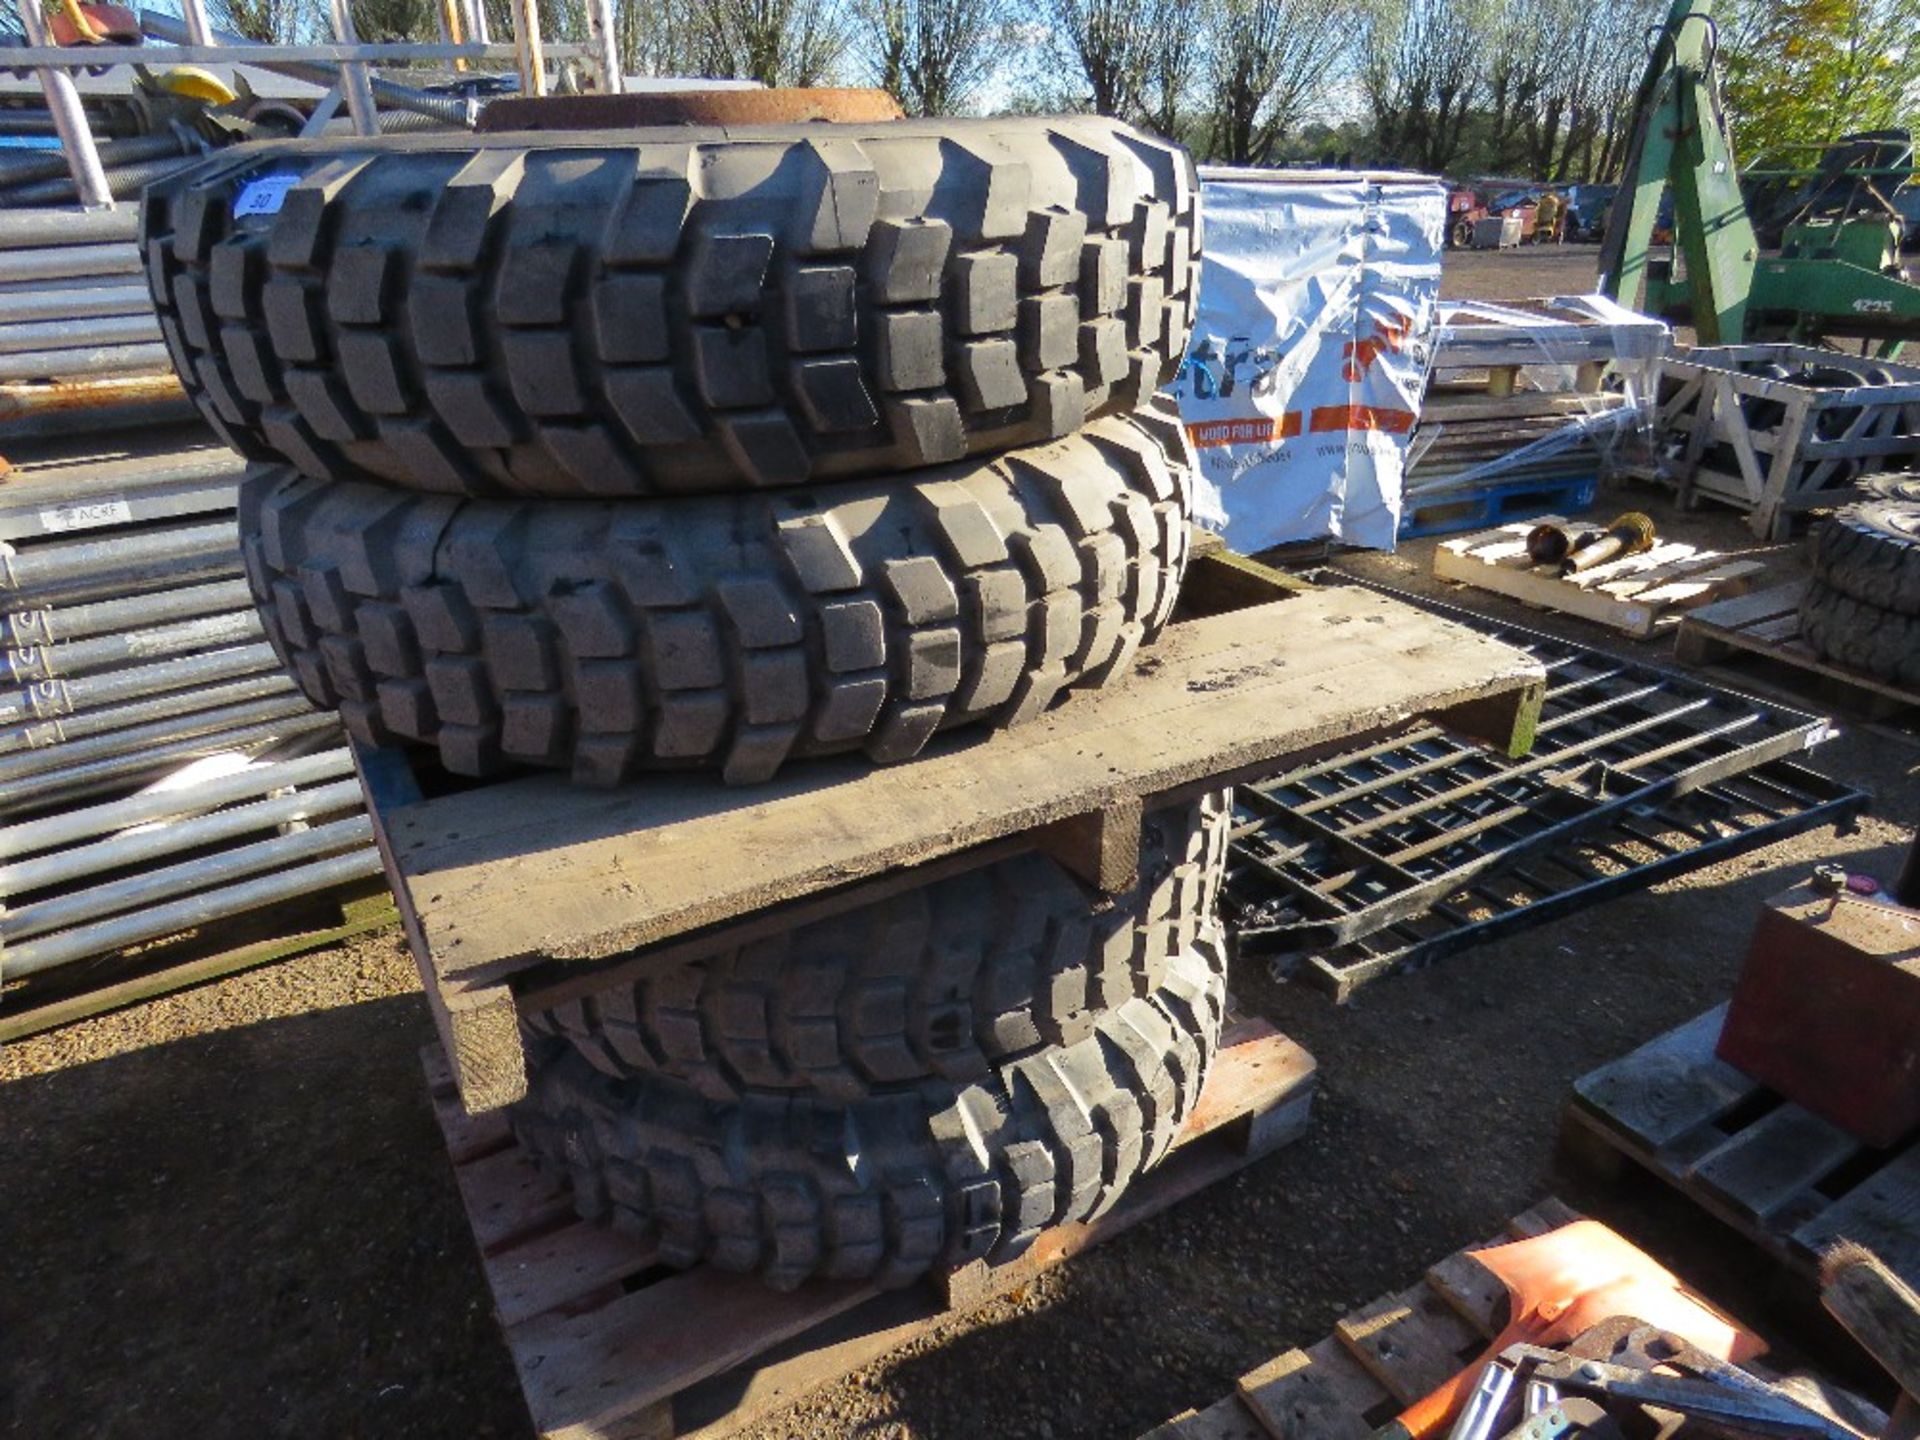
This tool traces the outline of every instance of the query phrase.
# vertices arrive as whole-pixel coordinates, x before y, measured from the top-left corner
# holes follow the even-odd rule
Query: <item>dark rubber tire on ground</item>
[[[891,481],[847,481],[803,491],[614,502],[450,499],[373,484],[309,479],[278,466],[251,473],[240,489],[242,552],[270,641],[313,703],[337,709],[357,740],[432,746],[453,772],[486,776],[514,764],[567,768],[580,783],[613,784],[651,769],[719,768],[737,784],[769,778],[787,757],[859,751],[880,762],[911,758],[937,730],[972,722],[1011,724],[1039,713],[1067,686],[1094,686],[1119,673],[1166,622],[1189,547],[1186,434],[1168,411],[1102,418],[1068,439]]]
[[[726,1270],[759,1274],[780,1289],[820,1276],[901,1285],[935,1267],[1016,1257],[1047,1227],[1104,1214],[1139,1173],[1163,1157],[1195,1106],[1219,1037],[1226,997],[1219,933],[1211,928],[1192,949],[1171,959],[1161,988],[1107,1012],[1085,1039],[1011,1061],[987,1078],[961,1086],[935,1081],[846,1104],[807,1094],[757,1094],[738,1104],[715,1104],[684,1084],[657,1076],[612,1080],[557,1042],[531,1061],[529,1097],[512,1112],[516,1134],[542,1164],[569,1177],[579,1212],[656,1241],[662,1262],[684,1268],[704,1261]]]
[[[1920,616],[1920,475],[1874,476],[1859,483],[1866,497],[1840,509],[1812,535],[1809,559],[1814,575],[1830,588],[1871,606],[1909,616]]]
[[[1920,615],[1902,613],[1874,606],[1816,579],[1810,582],[1800,607],[1801,636],[1816,653],[1838,664],[1910,690],[1920,691]]]
[[[913,469],[1068,435],[1095,414],[1139,406],[1178,369],[1192,320],[1201,241],[1193,164],[1181,148],[1097,116],[539,134],[422,135],[249,144],[147,193],[142,232],[149,282],[174,364],[205,415],[243,455],[329,478],[377,477],[411,489],[464,494],[624,497],[776,486]]]
[[[1099,1016],[1162,985],[1169,959],[1191,947],[1211,917],[1226,857],[1231,792],[1220,792],[1150,813],[1143,824],[1140,883],[1128,892],[1096,901],[1054,859],[1028,852],[632,982],[528,1018],[533,1034],[563,1037],[595,1068],[618,1079],[654,1072],[687,1082],[709,1100],[736,1101],[751,1092],[805,1091],[846,1101],[931,1078],[961,1083],[985,1079],[995,1065],[1051,1045],[1074,1044],[1090,1035]]]

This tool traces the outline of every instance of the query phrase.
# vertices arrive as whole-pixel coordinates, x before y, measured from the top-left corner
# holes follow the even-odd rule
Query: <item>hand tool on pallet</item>
[[[1598,537],[1585,539],[1558,563],[1561,576],[1572,575],[1614,560],[1652,549],[1656,536],[1654,522],[1642,512],[1627,512],[1615,518]]]
[[[1528,532],[1525,541],[1528,558],[1537,566],[1557,566],[1573,551],[1599,538],[1602,532],[1592,529],[1575,529],[1552,523],[1540,523]]]
[[[1687,1291],[1678,1279],[1625,1239],[1599,1222],[1583,1220],[1523,1241],[1471,1253],[1508,1291],[1511,1319],[1480,1361],[1450,1378],[1377,1433],[1377,1440],[1435,1440],[1444,1434],[1471,1397],[1482,1367],[1515,1345],[1545,1346],[1565,1343],[1620,1315],[1632,1315],[1687,1339],[1708,1354],[1739,1362],[1764,1352],[1761,1339]]]
[[[1735,1433],[1760,1437],[1784,1437],[1788,1440],[1864,1440],[1860,1432],[1838,1423],[1761,1382],[1758,1389],[1731,1384],[1723,1379],[1664,1375],[1650,1370],[1548,1351],[1535,1356],[1535,1374],[1560,1387],[1605,1400],[1617,1411],[1621,1406],[1645,1406],[1732,1429]]]
[[[1686,1432],[1683,1422],[1701,1422],[1722,1433],[1793,1440],[1863,1440],[1863,1433],[1825,1415],[1751,1373],[1707,1353],[1682,1338],[1630,1317],[1615,1317],[1583,1333],[1563,1350],[1525,1344],[1511,1345],[1487,1365],[1449,1440],[1547,1440],[1560,1436],[1621,1435],[1619,1423],[1652,1409],[1667,1418],[1662,1433]],[[1555,1401],[1537,1412],[1524,1404],[1517,1429],[1500,1429],[1514,1385],[1524,1377],[1528,1396],[1551,1392]]]

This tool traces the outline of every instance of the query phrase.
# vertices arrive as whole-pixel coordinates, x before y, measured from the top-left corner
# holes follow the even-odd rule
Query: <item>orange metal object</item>
[[[49,18],[49,35],[54,44],[61,46],[108,43],[136,45],[141,44],[142,33],[138,17],[126,7],[107,3],[80,3],[76,0],[62,0],[61,8]]]
[[[797,87],[638,92],[613,95],[510,97],[494,101],[484,111],[477,130],[484,132],[603,129],[675,125],[775,125],[823,121],[868,123],[904,118],[898,102],[885,90],[861,88]]]
[[[171,373],[0,386],[0,421],[19,420],[42,415],[79,412],[110,406],[157,404],[186,399],[178,378]]]
[[[1471,1253],[1505,1285],[1511,1301],[1510,1322],[1481,1358],[1412,1406],[1399,1417],[1398,1429],[1414,1440],[1445,1434],[1469,1395],[1484,1363],[1519,1342],[1547,1346],[1566,1343],[1595,1325],[1618,1316],[1630,1316],[1680,1336],[1714,1357],[1741,1362],[1765,1351],[1762,1339],[1685,1289],[1680,1280],[1610,1228],[1585,1219],[1527,1240]]]

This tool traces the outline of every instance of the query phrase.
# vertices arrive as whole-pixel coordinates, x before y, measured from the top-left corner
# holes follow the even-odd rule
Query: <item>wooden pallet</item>
[[[1619,1173],[1623,1157],[1675,1188],[1803,1276],[1816,1276],[1821,1254],[1839,1239],[1851,1239],[1867,1247],[1910,1282],[1920,1283],[1920,1139],[1886,1151],[1870,1151],[1834,1126],[1716,1058],[1714,1051],[1727,1008],[1724,1004],[1577,1081],[1562,1117],[1567,1156],[1605,1173]]]
[[[1530,605],[1579,616],[1640,639],[1679,622],[1682,611],[1737,592],[1766,567],[1757,559],[1705,550],[1680,542],[1656,542],[1651,549],[1566,577],[1530,563],[1524,537],[1538,524],[1554,524],[1576,531],[1584,523],[1547,515],[1443,542],[1434,550],[1433,573],[1438,578],[1502,594]]]
[[[512,1140],[503,1114],[467,1115],[440,1047],[422,1052],[430,1090],[496,1309],[537,1433],[545,1440],[650,1440],[698,1435],[713,1440],[774,1413],[953,1317],[1006,1293],[1079,1252],[1114,1236],[1295,1139],[1306,1127],[1316,1080],[1313,1057],[1262,1020],[1231,1020],[1194,1113],[1172,1152],[1099,1220],[1045,1231],[1024,1257],[996,1267],[977,1262],[909,1289],[883,1292],[858,1282],[819,1282],[782,1294],[755,1279],[704,1268],[678,1273],[661,1268],[650,1245],[575,1218],[566,1188],[539,1172]]]
[[[1551,1198],[1510,1221],[1503,1234],[1455,1253],[1431,1267],[1418,1285],[1384,1296],[1341,1320],[1332,1334],[1309,1348],[1288,1350],[1240,1378],[1236,1392],[1204,1410],[1188,1412],[1152,1430],[1146,1440],[1363,1440],[1484,1352],[1506,1321],[1506,1292],[1498,1280],[1473,1257],[1473,1250],[1538,1235],[1580,1218],[1572,1209]]]
[[[1358,588],[1315,589],[1172,624],[1128,676],[1011,730],[942,736],[907,766],[833,756],[790,767],[766,785],[731,789],[709,774],[661,774],[621,788],[588,791],[549,774],[428,796],[400,751],[355,751],[382,853],[432,1011],[472,1112],[512,1103],[526,1088],[517,1017],[774,930],[787,928],[1022,851],[1042,849],[1094,888],[1116,894],[1134,882],[1143,811],[1269,772],[1293,756],[1319,754],[1424,715],[1519,754],[1529,746],[1545,687],[1540,663],[1462,625]],[[1250,574],[1234,568],[1224,578],[1244,589]]]
[[[384,882],[377,879],[304,899],[312,905],[311,910],[298,901],[269,912],[256,912],[158,942],[116,964],[109,956],[88,962],[88,988],[76,990],[59,988],[57,971],[48,976],[55,984],[40,993],[23,986],[10,991],[0,1005],[0,1044],[9,1042],[322,948],[397,923],[398,915]],[[302,912],[312,924],[289,923]],[[101,980],[102,970],[122,978]],[[263,924],[273,932],[260,939]]]
[[[1838,665],[1816,654],[1800,635],[1799,606],[1808,582],[1801,579],[1709,605],[1683,617],[1675,637],[1675,659],[1688,665],[1712,665],[1745,656],[1787,667],[1788,678],[1800,681],[1798,689],[1815,688],[1827,698],[1869,718],[1882,718],[1920,705],[1920,693]]]
[[[1557,475],[1532,472],[1518,476],[1508,476],[1471,486],[1440,486],[1430,490],[1419,489],[1410,477],[1404,496],[1398,536],[1402,541],[1487,528],[1523,519],[1533,524],[1541,514],[1557,510],[1582,510],[1594,504],[1599,478],[1590,466],[1587,473]]]

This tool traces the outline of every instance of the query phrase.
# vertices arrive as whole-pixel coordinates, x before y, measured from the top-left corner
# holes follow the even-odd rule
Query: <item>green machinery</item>
[[[1803,343],[1856,339],[1891,357],[1905,340],[1920,340],[1920,287],[1904,280],[1900,260],[1901,219],[1873,183],[1860,187],[1870,204],[1842,204],[1834,214],[1812,206],[1784,226],[1778,255],[1763,255],[1742,194],[1715,67],[1717,32],[1709,0],[1675,0],[1664,24],[1652,38],[1649,66],[1639,88],[1627,166],[1604,236],[1599,266],[1601,290],[1631,305],[1644,284],[1644,312],[1693,326],[1702,345],[1782,338]],[[1674,258],[1649,257],[1663,193],[1670,187],[1673,199]]]

